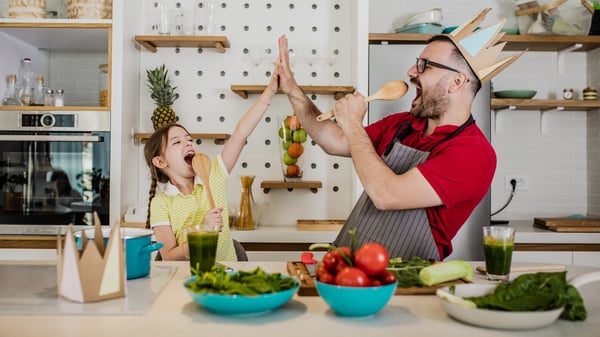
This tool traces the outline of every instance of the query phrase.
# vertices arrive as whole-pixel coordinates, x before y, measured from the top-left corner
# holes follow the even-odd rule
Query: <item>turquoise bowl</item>
[[[397,283],[379,286],[369,287],[353,287],[333,285],[320,282],[315,280],[317,290],[319,294],[323,299],[335,313],[341,316],[356,317],[364,317],[373,315],[383,309],[395,293],[397,287]]]
[[[295,279],[295,287],[287,290],[281,291],[276,293],[264,294],[256,296],[229,295],[206,293],[197,293],[188,288],[187,284],[195,282],[197,276],[193,276],[184,281],[184,286],[193,299],[200,305],[215,313],[223,315],[260,315],[274,310],[287,303],[296,293],[300,286],[299,280]]]

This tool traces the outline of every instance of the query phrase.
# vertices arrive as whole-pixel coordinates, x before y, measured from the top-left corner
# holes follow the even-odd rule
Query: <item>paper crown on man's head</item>
[[[486,8],[477,15],[448,34],[446,35],[458,49],[466,60],[478,78],[482,83],[487,81],[510,65],[525,52],[518,52],[499,61],[496,61],[506,43],[506,42],[495,44],[505,35],[501,30],[507,19],[503,19],[495,24],[482,28],[477,29],[479,25],[484,19],[491,8]]]

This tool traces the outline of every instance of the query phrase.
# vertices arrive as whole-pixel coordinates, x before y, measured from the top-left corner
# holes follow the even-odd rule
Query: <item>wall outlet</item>
[[[525,175],[509,174],[505,174],[505,190],[511,191],[512,189],[511,180],[515,179],[517,183],[516,186],[516,191],[524,191],[529,190],[530,186],[530,181],[529,176]]]

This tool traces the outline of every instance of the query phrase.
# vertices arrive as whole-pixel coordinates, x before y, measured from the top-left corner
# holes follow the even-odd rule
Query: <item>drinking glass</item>
[[[211,226],[204,224],[189,227],[187,230],[187,234],[190,258],[190,268],[193,275],[194,271],[203,272],[210,271],[215,264],[218,240],[218,236],[220,231],[220,226]]]
[[[512,257],[512,253],[514,248],[514,240],[515,230],[513,227],[503,226],[487,226],[483,228],[483,241],[486,269],[486,275],[488,280],[496,282],[508,282],[509,278]]]

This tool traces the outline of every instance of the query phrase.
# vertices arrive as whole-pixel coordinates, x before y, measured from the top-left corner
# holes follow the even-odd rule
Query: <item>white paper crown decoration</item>
[[[73,232],[72,224],[68,229],[64,239],[64,246],[62,245],[60,235],[58,239],[57,284],[59,296],[80,303],[97,301],[121,297],[125,297],[126,289],[125,258],[124,246],[118,223],[112,229],[106,246],[99,225],[96,221],[94,240],[88,240],[85,231],[81,231],[80,241],[81,251],[79,251]]]
[[[505,35],[501,30],[506,22],[505,18],[497,23],[483,28],[478,28],[479,24],[484,20],[491,8],[486,8],[470,20],[458,27],[447,35],[459,50],[479,79],[483,83],[487,81],[510,65],[525,52],[518,52],[499,61],[496,61],[506,43],[506,42],[495,44]]]

